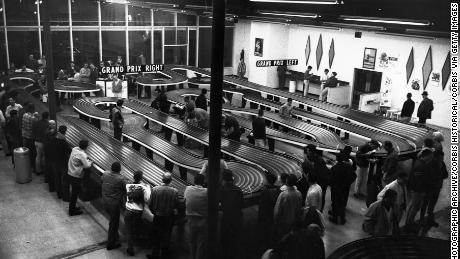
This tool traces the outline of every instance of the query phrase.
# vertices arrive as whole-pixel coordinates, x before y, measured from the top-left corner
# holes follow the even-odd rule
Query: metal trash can
[[[16,175],[16,182],[21,184],[30,182],[32,179],[31,175],[30,160],[30,151],[28,148],[24,147],[20,147],[15,149],[14,150],[14,156],[15,168],[14,168]]]

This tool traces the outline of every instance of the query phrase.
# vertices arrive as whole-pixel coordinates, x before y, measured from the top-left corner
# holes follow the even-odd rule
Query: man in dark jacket
[[[318,185],[322,188],[322,207],[317,209],[323,212],[324,207],[325,203],[326,192],[329,184],[330,184],[330,173],[323,158],[319,155],[316,146],[312,144],[310,144],[304,149],[310,163],[311,170],[308,174],[314,174],[316,177]]]
[[[282,258],[297,259],[313,258],[316,259],[325,259],[325,251],[324,244],[319,233],[321,232],[319,225],[313,224],[309,225],[306,229],[302,229],[302,225],[301,222],[296,222],[293,226],[291,231],[283,237],[279,243],[275,246],[274,250],[279,253],[285,256]]]
[[[261,240],[266,248],[271,248],[274,244],[274,209],[278,196],[280,192],[279,187],[275,185],[277,178],[275,175],[269,173],[267,176],[267,183],[264,188],[259,198],[258,223],[260,231],[259,232],[261,235]]]
[[[404,103],[401,112],[401,120],[406,122],[410,122],[413,112],[414,112],[415,104],[413,100],[411,100],[412,95],[411,93],[407,93],[407,99]]]
[[[356,179],[356,175],[351,165],[344,154],[340,153],[337,156],[337,163],[331,169],[331,191],[332,213],[330,220],[334,223],[338,223],[337,219],[340,218],[342,224],[345,224],[346,220],[345,215],[345,211],[347,204],[349,194],[350,186],[354,181]]]
[[[432,168],[430,167],[430,163],[433,158],[433,152],[429,149],[425,149],[421,152],[420,157],[415,163],[409,178],[409,189],[411,190],[412,198],[407,211],[406,227],[409,232],[414,231],[414,218],[421,208],[430,184],[428,181],[430,180],[429,176],[431,172]]]
[[[168,105],[168,101],[166,93],[164,88],[162,88],[159,92],[158,96],[152,101],[151,106],[153,108],[158,109],[163,112],[165,113],[169,113]]]
[[[228,259],[237,258],[240,238],[239,236],[242,228],[243,220],[242,207],[243,209],[243,194],[241,189],[234,185],[234,180],[232,171],[225,169],[223,172],[223,179],[224,183],[221,189],[220,196],[220,201],[223,214],[221,224],[221,241],[223,249],[222,253],[223,257],[222,258]]]
[[[37,174],[41,174],[45,169],[44,145],[44,144],[46,137],[47,130],[49,126],[49,113],[47,112],[43,112],[42,115],[42,119],[34,122],[32,125],[32,135],[34,140],[36,151],[36,157],[35,164],[36,172]]]
[[[427,119],[431,119],[431,112],[432,112],[434,108],[433,105],[433,101],[427,97],[428,95],[427,91],[425,91],[422,93],[422,97],[423,99],[418,108],[417,115],[418,119],[419,117],[419,122],[417,123],[424,124],[425,124]]]
[[[384,141],[384,148],[386,152],[387,150],[387,155],[383,163],[382,170],[383,176],[382,183],[383,181],[382,186],[385,186],[396,179],[398,160],[398,155],[396,151],[393,146],[392,142],[388,141]]]
[[[116,105],[111,111],[111,118],[110,118],[113,124],[114,135],[114,139],[121,140],[122,135],[122,131],[124,124],[124,120],[121,109],[124,102],[123,99],[119,99],[116,103]]]
[[[11,152],[13,152],[15,148],[21,147],[22,146],[21,125],[21,121],[18,115],[18,111],[14,110],[13,109],[10,113],[10,118],[7,122],[6,127],[6,133],[10,146]],[[14,163],[14,156],[13,154],[12,159],[13,165]]]
[[[69,185],[67,177],[67,162],[72,151],[67,141],[65,135],[68,128],[64,125],[60,125],[55,139],[54,137],[51,144],[52,150],[51,154],[53,163],[52,162],[53,169],[55,188],[57,193],[57,197],[61,198],[65,201],[69,201]]]
[[[109,221],[108,240],[106,248],[109,250],[115,249],[120,247],[118,231],[120,214],[120,210],[122,205],[123,198],[126,194],[126,188],[127,180],[120,174],[121,166],[119,162],[114,162],[111,166],[111,170],[104,173],[101,179],[102,181],[102,199],[104,207],[109,216]]]
[[[356,156],[356,161],[357,167],[356,174],[357,172],[357,177],[355,185],[355,191],[354,196],[359,197],[366,196],[364,189],[364,186],[366,186],[369,172],[370,161],[370,157],[380,145],[378,141],[372,140],[359,147]]]
[[[54,147],[53,146],[53,141],[56,136],[57,132],[56,127],[57,126],[56,121],[50,119],[44,143],[45,170],[45,179],[47,180],[50,192],[54,192],[56,190],[55,186],[53,167],[53,160],[52,155]]]
[[[226,114],[224,116],[223,114],[224,120],[224,128],[226,132],[225,136],[230,139],[237,141],[240,141],[241,131],[238,120],[234,117],[230,115]]]
[[[196,107],[199,108],[204,109],[202,110],[207,110],[207,100],[206,96],[207,92],[207,89],[202,89],[201,92],[201,94],[196,98],[195,103]]]

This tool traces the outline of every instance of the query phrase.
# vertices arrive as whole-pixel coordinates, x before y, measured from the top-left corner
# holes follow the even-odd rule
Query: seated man
[[[88,83],[90,82],[91,70],[88,65],[88,63],[84,63],[84,66],[81,68],[80,73],[80,79],[82,83]]]
[[[328,78],[326,82],[324,84],[324,89],[321,90],[320,96],[320,100],[323,101],[325,97],[326,97],[329,90],[329,88],[333,88],[337,87],[338,83],[337,77],[336,79],[337,74],[336,72],[332,72],[332,76]]]

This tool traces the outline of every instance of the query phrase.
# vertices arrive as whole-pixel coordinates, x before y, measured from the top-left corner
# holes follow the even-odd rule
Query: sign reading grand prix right
[[[279,66],[289,66],[298,65],[298,59],[283,59],[281,60],[260,60],[256,61],[256,67],[262,67]]]

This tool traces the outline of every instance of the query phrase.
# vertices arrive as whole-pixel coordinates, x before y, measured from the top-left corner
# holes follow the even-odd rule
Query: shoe
[[[134,256],[135,254],[133,250],[127,249],[126,251],[129,256]]]
[[[335,224],[338,224],[337,218],[335,217],[329,217],[329,221],[330,221]]]
[[[345,222],[347,222],[345,217],[341,217],[341,224],[343,225],[347,223]]]
[[[76,211],[69,212],[69,216],[75,216],[83,214],[84,213],[80,210],[74,210]]]
[[[107,248],[105,249],[110,250],[116,249],[121,247],[121,244],[119,243],[114,245],[108,246],[107,247]]]

